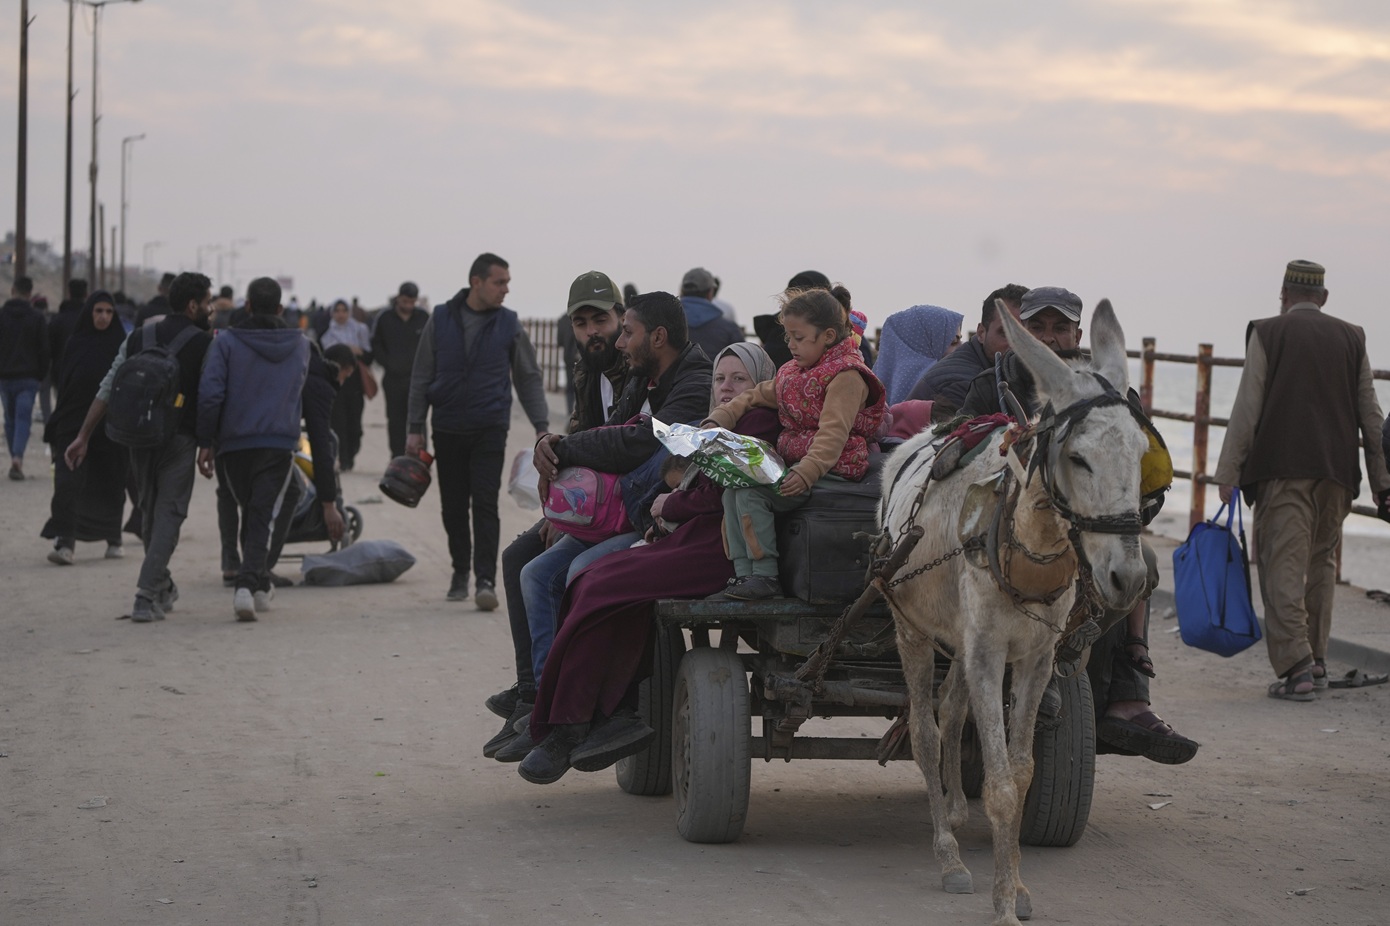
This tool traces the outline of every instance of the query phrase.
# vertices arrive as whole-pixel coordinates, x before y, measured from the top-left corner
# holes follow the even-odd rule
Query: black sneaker
[[[631,711],[620,711],[594,729],[570,754],[570,763],[577,771],[594,772],[607,768],[625,757],[636,754],[646,748],[656,736],[656,731]]]
[[[518,703],[523,701],[529,704],[534,703],[534,691],[522,692],[518,683],[505,690],[488,697],[485,702],[487,709],[498,716],[505,718],[512,715]]]
[[[522,761],[518,770],[521,777],[535,784],[549,784],[559,780],[570,768],[569,754],[588,734],[589,724],[565,724],[555,726],[541,744],[532,749]]]
[[[722,589],[710,595],[706,596],[705,600],[718,601],[725,601],[732,600],[727,593],[740,580],[736,578],[730,578]]]
[[[779,581],[776,577],[755,575],[740,578],[724,591],[725,597],[732,600],[762,600],[783,597],[784,593]]]
[[[513,741],[525,730],[525,725],[518,731],[517,726],[522,719],[529,719],[532,708],[532,703],[519,701],[514,707],[512,713],[505,718],[501,730],[486,743],[483,749],[483,756],[489,758],[495,758],[498,752]]]
[[[493,581],[484,579],[478,579],[476,591],[474,598],[476,607],[481,611],[493,611],[498,607],[499,601]]]
[[[451,601],[466,601],[468,597],[468,574],[455,572],[453,574],[450,587],[446,596],[446,600]]]
[[[525,728],[520,732],[516,732],[513,724],[509,724],[503,729],[512,731],[514,735],[510,741],[497,750],[492,757],[500,762],[509,763],[522,761],[536,745],[529,734],[529,728]]]

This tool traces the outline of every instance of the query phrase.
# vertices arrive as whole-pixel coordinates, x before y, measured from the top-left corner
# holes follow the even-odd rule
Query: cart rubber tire
[[[1095,716],[1092,690],[1086,673],[1083,669],[1070,679],[1056,679],[1062,703],[1058,724],[1050,730],[1036,730],[1034,740],[1034,775],[1026,798],[1019,841],[1025,845],[1059,847],[1072,846],[1080,839],[1087,825],[1094,789],[1095,761]]]
[[[364,524],[363,519],[359,510],[352,506],[346,506],[346,514],[347,528],[353,543],[360,539],[363,529]]]
[[[627,793],[642,796],[662,796],[671,793],[672,711],[676,674],[685,651],[684,638],[680,630],[658,622],[655,629],[652,675],[639,685],[639,716],[658,733],[646,750],[620,760],[615,767],[618,786]]]
[[[673,716],[673,787],[677,808],[677,828],[682,838],[694,843],[725,843],[735,841],[743,831],[749,800],[751,766],[750,751],[750,697],[745,665],[735,652],[700,646],[685,654],[676,679]]]

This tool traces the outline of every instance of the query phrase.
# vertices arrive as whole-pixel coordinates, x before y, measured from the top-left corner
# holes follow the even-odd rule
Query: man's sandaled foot
[[[1283,677],[1270,684],[1267,691],[1269,697],[1277,699],[1301,702],[1310,702],[1315,700],[1313,675],[1310,664],[1299,669],[1293,670]]]
[[[1127,661],[1137,671],[1149,678],[1155,678],[1156,676],[1147,641],[1141,637],[1131,635],[1126,637],[1124,641]]]
[[[1325,690],[1328,686],[1328,673],[1325,660],[1321,659],[1315,659],[1311,671],[1315,691],[1316,690]]]
[[[1163,764],[1182,764],[1192,759],[1200,747],[1199,743],[1179,734],[1150,709],[1127,719],[1111,716],[1104,717],[1097,725],[1096,732],[1097,738],[1112,746]]]

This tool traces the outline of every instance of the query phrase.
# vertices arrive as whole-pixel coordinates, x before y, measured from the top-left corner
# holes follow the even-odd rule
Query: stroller
[[[345,504],[339,484],[336,505],[343,518],[345,529],[341,541],[333,542],[329,537],[313,481],[313,461],[307,437],[302,435],[299,447],[295,454],[291,476],[299,490],[298,498],[284,544],[329,541],[330,552],[348,546],[360,538],[364,524],[362,516],[357,508]],[[302,558],[303,554],[282,553],[280,558]],[[337,451],[337,435],[332,438],[332,446],[335,459]]]

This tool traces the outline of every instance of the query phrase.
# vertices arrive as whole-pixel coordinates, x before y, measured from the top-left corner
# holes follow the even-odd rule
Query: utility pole
[[[63,280],[63,297],[67,297],[69,284],[72,276],[72,182],[73,160],[73,35],[75,11],[75,0],[68,0],[67,88],[66,97],[66,131],[65,146],[66,152],[65,175]]]
[[[125,291],[125,272],[126,258],[125,251],[127,218],[128,214],[127,181],[127,167],[129,148],[134,142],[145,138],[145,134],[124,137],[122,141],[120,229],[120,238],[118,284],[118,289]]]
[[[117,259],[117,233],[118,229],[117,225],[113,223],[110,227],[110,236],[111,242],[110,247],[111,263],[114,264]],[[117,275],[113,266],[111,276],[114,279]],[[124,287],[116,287],[120,290]]]
[[[14,272],[16,277],[26,275],[27,269],[27,218],[26,214],[27,180],[27,102],[28,80],[28,28],[31,21],[28,12],[28,0],[21,0],[20,9],[21,22],[19,66],[16,204],[16,216],[15,229],[16,243]]]
[[[163,241],[153,241],[147,242],[143,245],[143,255],[142,268],[146,269],[150,269],[152,251],[163,246]]]
[[[91,158],[89,166],[90,195],[89,240],[91,250],[89,264],[94,276],[98,266],[98,250],[103,244],[98,229],[104,226],[104,219],[99,225],[98,216],[97,183],[98,177],[98,130],[99,120],[98,109],[99,91],[98,68],[99,30],[103,6],[118,2],[127,2],[127,0],[78,0],[93,9],[92,80],[91,95],[92,99],[91,114]],[[139,0],[128,0],[128,2],[139,2]]]
[[[95,248],[93,253],[94,267],[94,272],[92,276],[94,283],[92,287],[93,292],[96,288],[106,289],[106,258],[105,239],[104,235],[98,233],[95,242]],[[104,202],[97,206],[99,228],[105,228],[104,209]]]

